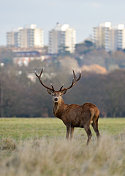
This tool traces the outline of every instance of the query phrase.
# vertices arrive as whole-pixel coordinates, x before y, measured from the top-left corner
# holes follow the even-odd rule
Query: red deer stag
[[[90,128],[90,124],[91,124],[96,134],[97,138],[100,136],[98,128],[99,110],[94,104],[90,103],[86,103],[82,105],[72,104],[71,105],[65,104],[63,99],[62,96],[63,95],[71,88],[79,81],[81,77],[81,73],[80,72],[78,79],[73,69],[73,79],[71,85],[67,88],[63,88],[63,86],[57,91],[55,91],[53,85],[51,85],[51,87],[46,86],[42,81],[41,78],[42,72],[43,74],[43,68],[41,72],[39,75],[35,72],[35,73],[39,80],[42,85],[43,86],[45,87],[50,95],[52,95],[54,104],[53,110],[54,114],[57,118],[61,119],[65,125],[67,129],[66,137],[68,140],[69,136],[71,140],[74,131],[74,127],[79,127],[84,128],[86,132],[88,137],[87,144],[88,144],[91,138],[92,134]]]

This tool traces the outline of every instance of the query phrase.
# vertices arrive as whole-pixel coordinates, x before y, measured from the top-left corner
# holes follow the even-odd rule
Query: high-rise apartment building
[[[44,41],[43,30],[39,28],[36,27],[36,25],[31,25],[28,27],[22,28],[18,28],[18,30],[17,31],[7,32],[7,46],[11,47],[28,48],[39,48],[44,46]]]
[[[113,31],[114,29],[114,48],[115,50],[120,49],[125,49],[125,25],[124,24],[120,24],[116,27],[114,27]]]
[[[110,22],[106,22],[102,24],[101,23],[98,27],[94,27],[93,30],[93,42],[97,45],[95,46],[103,48],[107,51],[114,51],[118,49],[125,49],[125,28],[124,24],[119,24],[118,26],[114,27],[112,26]]]
[[[6,36],[7,38],[7,46],[11,47],[15,47],[16,44],[17,46],[17,41],[16,43],[17,40],[16,39],[18,34],[16,33],[18,32],[12,32],[14,31],[10,32],[7,32]]]
[[[57,23],[55,28],[50,31],[49,34],[49,53],[52,54],[56,54],[60,52],[61,50],[65,48],[65,50],[71,52],[69,53],[73,53],[75,49],[76,37],[76,31],[67,24],[60,25],[62,24]]]
[[[112,43],[111,45],[112,41],[111,43],[112,38],[111,35],[112,37],[111,33],[112,33],[111,31],[112,27],[110,22],[106,22],[102,24],[101,23],[98,27],[94,27],[93,30],[93,37],[94,43],[95,43],[97,47],[101,47],[107,49],[105,50],[110,51],[111,47]]]

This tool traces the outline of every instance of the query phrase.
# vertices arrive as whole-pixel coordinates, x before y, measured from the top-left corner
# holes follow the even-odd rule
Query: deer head
[[[79,78],[77,78],[75,73],[73,69],[73,79],[71,85],[67,88],[63,88],[63,86],[61,86],[61,88],[57,91],[55,90],[52,84],[51,83],[51,87],[46,86],[42,81],[41,77],[43,72],[43,69],[42,69],[39,75],[35,72],[35,74],[38,78],[43,87],[45,87],[46,88],[48,93],[51,95],[52,95],[54,103],[58,103],[62,98],[62,94],[63,96],[67,91],[68,90],[72,88],[77,82],[78,81],[79,81],[81,77],[81,72],[78,77]]]

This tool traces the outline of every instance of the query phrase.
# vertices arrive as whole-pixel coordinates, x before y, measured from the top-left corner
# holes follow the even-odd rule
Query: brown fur
[[[90,129],[90,125],[91,123],[94,130],[96,133],[97,137],[99,137],[98,122],[99,114],[99,110],[96,106],[96,105],[90,103],[86,103],[82,105],[73,104],[69,105],[65,104],[61,96],[58,101],[59,102],[55,102],[54,105],[53,111],[55,116],[63,121],[67,128],[66,138],[72,138],[74,129],[74,127],[77,127],[84,128],[88,136],[87,144],[88,144],[91,138],[92,134]]]

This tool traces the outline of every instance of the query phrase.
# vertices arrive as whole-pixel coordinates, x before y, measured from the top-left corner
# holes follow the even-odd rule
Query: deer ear
[[[62,95],[66,93],[68,91],[65,89],[61,91],[61,93]]]
[[[47,91],[51,96],[52,92],[50,89],[47,89]]]

